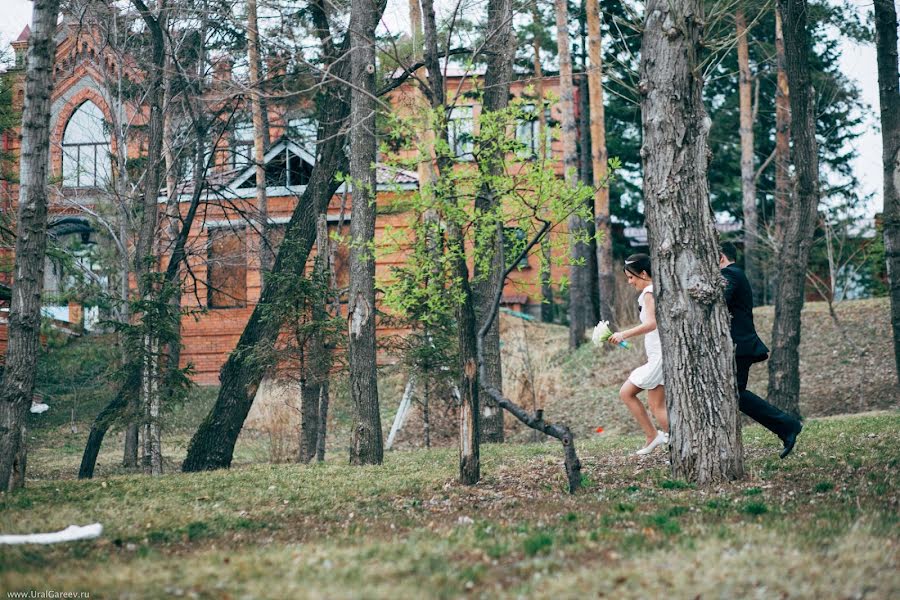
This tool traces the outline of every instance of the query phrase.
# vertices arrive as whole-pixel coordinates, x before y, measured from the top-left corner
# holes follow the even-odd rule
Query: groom
[[[751,286],[743,270],[735,265],[737,250],[732,242],[723,242],[720,247],[719,267],[723,276],[727,282],[725,297],[728,309],[731,315],[731,333],[735,348],[740,411],[749,416],[774,433],[782,440],[784,447],[780,455],[782,459],[791,453],[802,428],[801,422],[746,389],[748,381],[750,365],[767,360],[769,350],[758,336],[753,321],[753,300]]]

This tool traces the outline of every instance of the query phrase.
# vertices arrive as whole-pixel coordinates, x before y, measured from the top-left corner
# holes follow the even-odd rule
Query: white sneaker
[[[645,447],[635,452],[635,455],[646,455],[650,453],[657,447],[668,442],[668,438],[667,434],[661,431],[657,431],[657,436]]]

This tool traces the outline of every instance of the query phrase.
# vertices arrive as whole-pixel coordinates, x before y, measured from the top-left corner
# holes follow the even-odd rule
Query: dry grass
[[[469,488],[455,483],[456,451],[449,449],[391,452],[381,467],[353,468],[337,460],[321,465],[252,465],[217,473],[167,475],[154,479],[136,475],[104,477],[91,481],[32,481],[24,492],[0,496],[0,531],[9,532],[52,530],[73,523],[103,522],[105,529],[102,539],[52,547],[0,548],[0,591],[46,590],[87,591],[94,597],[304,598],[539,597],[693,597],[886,598],[900,594],[898,546],[900,495],[896,474],[900,459],[900,414],[894,412],[809,421],[794,455],[783,461],[777,458],[778,443],[758,427],[746,428],[747,479],[700,490],[669,478],[663,452],[637,460],[628,453],[640,441],[634,436],[603,435],[578,441],[585,468],[585,490],[574,497],[566,494],[558,444],[508,444],[483,448],[483,481]]]

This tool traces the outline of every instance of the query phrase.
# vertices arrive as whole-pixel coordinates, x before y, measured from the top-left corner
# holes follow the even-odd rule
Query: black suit
[[[731,317],[731,333],[735,348],[740,410],[783,439],[789,434],[800,430],[800,422],[746,389],[751,365],[768,359],[768,349],[757,334],[753,321],[753,305],[752,290],[744,272],[733,263],[720,270],[727,283],[725,298]]]

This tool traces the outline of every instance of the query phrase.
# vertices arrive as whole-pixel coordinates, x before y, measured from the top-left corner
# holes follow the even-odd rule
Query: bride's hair
[[[641,253],[630,255],[625,261],[624,270],[636,277],[641,278],[641,273],[645,271],[648,277],[652,277],[650,258],[647,254]]]

